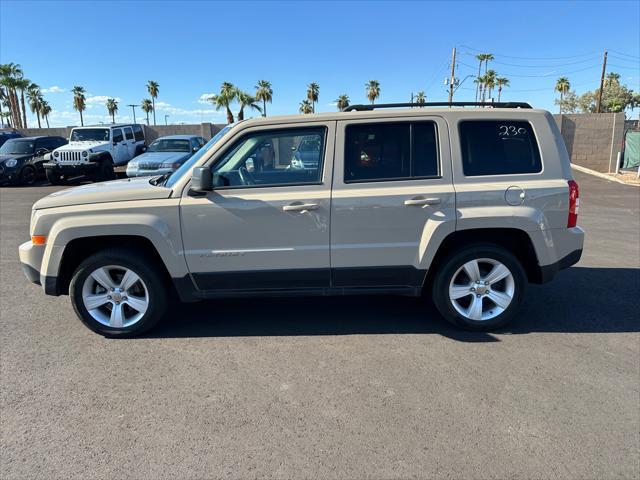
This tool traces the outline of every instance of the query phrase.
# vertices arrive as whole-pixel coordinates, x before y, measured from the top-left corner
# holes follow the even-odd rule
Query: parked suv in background
[[[71,132],[68,145],[55,150],[45,165],[47,179],[54,185],[65,183],[70,176],[89,175],[94,181],[102,181],[115,178],[114,167],[127,164],[131,159],[142,152],[145,145],[144,131],[140,124],[113,124],[105,125],[79,127],[73,128]]]
[[[492,108],[386,109],[384,105],[351,107],[348,112],[250,119],[226,127],[168,178],[132,179],[83,186],[48,195],[33,206],[29,240],[18,250],[28,278],[50,295],[69,294],[77,315],[90,328],[106,336],[131,336],[150,329],[164,314],[169,291],[173,290],[184,301],[233,296],[387,294],[432,297],[440,313],[453,324],[473,330],[490,330],[508,323],[518,311],[528,282],[543,283],[580,259],[585,233],[577,226],[578,192],[562,137],[551,114],[522,104],[497,104]],[[303,144],[319,137],[321,156],[315,168],[290,169],[291,155]]]
[[[36,181],[38,177],[44,176],[44,156],[53,150],[67,143],[67,140],[61,137],[53,136],[40,136],[38,137],[20,137],[7,140],[0,148],[0,185],[4,184],[23,185],[31,185]]]
[[[152,142],[148,148],[145,148],[143,153],[128,163],[126,173],[128,177],[159,175],[173,172],[178,168],[205,144],[204,140],[201,136],[185,135],[174,135],[159,138]]]

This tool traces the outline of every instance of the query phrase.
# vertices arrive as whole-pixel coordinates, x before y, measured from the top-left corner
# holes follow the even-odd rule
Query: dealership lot
[[[46,297],[25,279],[17,260],[17,246],[28,237],[29,210],[35,200],[61,187],[0,188],[0,393],[1,477],[147,478],[276,477],[280,478],[535,477],[628,478],[640,475],[640,320],[640,189],[576,173],[581,189],[580,224],[588,231],[582,261],[545,286],[531,286],[516,325],[497,333],[465,333],[447,326],[429,302],[393,297],[224,300],[174,308],[170,320],[146,338],[114,341],[93,334],[78,322],[66,297]]]

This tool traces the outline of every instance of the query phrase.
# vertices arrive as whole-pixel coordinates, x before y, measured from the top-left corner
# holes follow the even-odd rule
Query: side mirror
[[[199,147],[195,146],[197,147],[193,147],[192,150],[193,153],[197,152],[199,149]]]
[[[210,167],[195,167],[192,173],[192,177],[191,190],[202,193],[213,190],[212,181],[212,173]]]
[[[144,146],[142,146],[141,150],[142,152],[146,152],[148,148],[145,144]]]
[[[41,148],[37,150],[36,150],[35,154],[37,155],[35,156],[42,156],[50,152],[49,151],[49,150],[45,148]]]

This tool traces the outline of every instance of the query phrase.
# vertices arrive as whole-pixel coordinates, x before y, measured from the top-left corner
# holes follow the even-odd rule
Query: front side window
[[[351,125],[346,128],[345,145],[345,165],[344,182],[388,181],[435,177],[439,174],[438,146],[436,126],[434,122],[399,122],[397,123],[371,123]]]
[[[216,186],[221,187],[271,186],[309,184],[320,183],[322,178],[322,161],[326,134],[324,128],[301,128],[248,134],[230,148],[225,154],[213,167],[214,181]],[[318,148],[308,148],[314,144]]]
[[[109,129],[103,128],[84,128],[82,129],[76,129],[72,130],[70,141],[109,141]]]
[[[465,176],[500,175],[537,173],[542,170],[540,154],[534,132],[531,124],[525,121],[513,121],[509,120],[491,121],[464,121],[460,123],[459,128],[461,143],[463,169]]]
[[[123,137],[122,130],[120,129],[114,129],[113,132],[113,142],[115,143],[119,143],[123,141],[124,140]]]

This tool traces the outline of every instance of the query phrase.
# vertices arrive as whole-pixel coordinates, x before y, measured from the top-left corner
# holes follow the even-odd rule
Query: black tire
[[[519,261],[508,249],[492,244],[476,244],[457,251],[452,254],[439,265],[432,283],[432,294],[435,305],[438,310],[445,319],[454,325],[468,330],[485,331],[496,329],[509,323],[517,312],[523,299],[527,283],[527,279],[524,269]],[[484,320],[473,320],[461,314],[454,306],[449,294],[449,287],[454,276],[463,265],[475,259],[488,259],[502,263],[510,272],[513,279],[513,295],[510,303],[501,313],[492,318]],[[484,312],[491,315],[497,304],[480,296],[481,303]],[[462,297],[459,304],[466,301],[471,302],[475,300],[472,293],[467,297]],[[494,289],[500,290],[504,283],[496,282]],[[480,262],[481,267],[489,264]],[[473,287],[473,282],[469,280],[469,284]],[[480,288],[487,288],[481,284]]]
[[[97,167],[93,177],[94,181],[99,182],[105,181],[112,180],[116,178],[115,174],[112,160],[109,158],[105,158],[100,161]]]
[[[61,174],[57,173],[53,170],[47,169],[46,172],[46,177],[49,183],[53,185],[64,185],[68,182],[65,176]]]
[[[120,249],[107,249],[99,252],[91,256],[81,263],[75,272],[70,283],[69,292],[73,307],[80,320],[89,328],[95,332],[110,338],[125,338],[137,336],[150,330],[161,320],[167,309],[168,288],[162,271],[153,265],[153,261],[136,252]],[[148,298],[148,308],[141,318],[131,325],[117,328],[105,325],[92,316],[87,309],[83,300],[83,289],[86,280],[95,270],[107,266],[117,266],[132,270],[142,281],[147,290]],[[109,307],[113,308],[113,304],[101,307],[101,312],[109,313]],[[128,302],[123,299],[123,308]],[[110,293],[105,289],[105,293]]]
[[[20,172],[19,177],[18,183],[21,185],[29,186],[34,184],[37,179],[37,172],[36,168],[32,165],[25,165]]]

